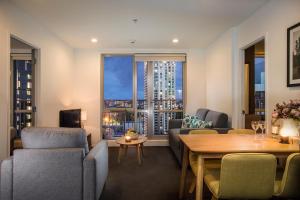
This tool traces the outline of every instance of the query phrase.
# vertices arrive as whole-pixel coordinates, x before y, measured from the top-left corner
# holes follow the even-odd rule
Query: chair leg
[[[191,185],[189,189],[189,192],[190,194],[194,192],[196,185],[196,177],[194,177],[192,181]]]
[[[217,198],[212,195],[212,196],[211,200],[219,200]]]

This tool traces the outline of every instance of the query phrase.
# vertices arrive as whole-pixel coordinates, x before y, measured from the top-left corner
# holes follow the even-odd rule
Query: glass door
[[[183,116],[184,106],[183,83],[185,60],[185,56],[179,58],[174,56],[165,56],[147,55],[149,56],[141,55],[142,56],[136,55],[137,86],[137,108],[136,112],[137,120],[144,134],[157,135],[166,135],[168,130],[168,121],[171,119],[181,119]]]
[[[104,95],[102,126],[104,133],[104,138],[108,139],[121,136],[130,128],[135,129],[138,133],[146,135],[166,135],[168,130],[168,121],[171,119],[180,119],[183,117],[184,103],[184,92],[183,81],[184,77],[185,55],[170,55],[158,54],[152,55],[136,54],[134,55],[104,55],[103,58],[103,81],[103,97]]]
[[[17,137],[21,137],[21,130],[26,127],[30,127],[34,126],[34,121],[35,119],[34,114],[35,110],[34,101],[34,67],[33,58],[34,53],[28,54],[11,54],[12,66],[12,95],[13,99],[12,110],[12,124],[16,129],[17,133]]]
[[[133,88],[133,73],[134,57],[131,55],[103,55],[103,67],[104,81],[103,85],[104,95],[103,110],[102,117],[102,127],[104,130],[104,138],[109,139],[116,137],[122,136],[126,130],[130,128],[134,128],[134,123],[133,96],[134,89]]]

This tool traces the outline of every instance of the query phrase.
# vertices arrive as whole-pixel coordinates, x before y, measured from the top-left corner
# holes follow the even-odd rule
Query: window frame
[[[103,134],[104,132],[102,128],[103,126],[104,101],[104,61],[105,57],[110,56],[132,56],[133,58],[133,71],[132,69],[133,75],[133,82],[132,86],[133,92],[132,103],[132,107],[134,114],[134,118],[135,122],[137,119],[137,115],[138,111],[137,106],[137,99],[138,101],[137,92],[137,61],[136,57],[138,56],[149,57],[153,56],[170,57],[174,56],[174,58],[181,56],[185,58],[185,60],[182,60],[182,79],[183,77],[182,84],[182,89],[183,113],[187,112],[186,111],[187,83],[187,54],[185,53],[101,53],[100,56],[100,110],[100,138],[103,138]],[[166,138],[169,136],[165,135],[156,135],[152,133],[147,136],[156,136],[160,138]]]

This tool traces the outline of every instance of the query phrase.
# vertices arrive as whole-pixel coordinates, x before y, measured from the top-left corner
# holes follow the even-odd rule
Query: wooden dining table
[[[201,134],[195,135],[179,135],[180,140],[182,141],[184,145],[182,167],[180,182],[179,195],[179,199],[182,199],[184,195],[184,191],[186,180],[186,176],[189,163],[189,150],[198,154],[198,166],[196,186],[196,194],[195,196],[196,200],[202,200],[203,192],[204,164],[204,159],[211,158],[221,158],[225,155],[231,153],[269,153],[274,155],[279,158],[285,158],[292,153],[299,152],[299,143],[289,144],[281,144],[278,140],[271,137],[258,138],[254,135],[242,134]]]

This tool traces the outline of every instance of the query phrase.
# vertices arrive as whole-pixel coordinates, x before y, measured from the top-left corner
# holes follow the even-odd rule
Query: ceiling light
[[[175,38],[171,41],[175,44],[179,42],[179,39]]]
[[[139,21],[138,20],[137,18],[133,18],[132,20],[135,24]]]
[[[91,41],[93,43],[97,43],[98,41],[98,39],[96,38],[92,38]]]

